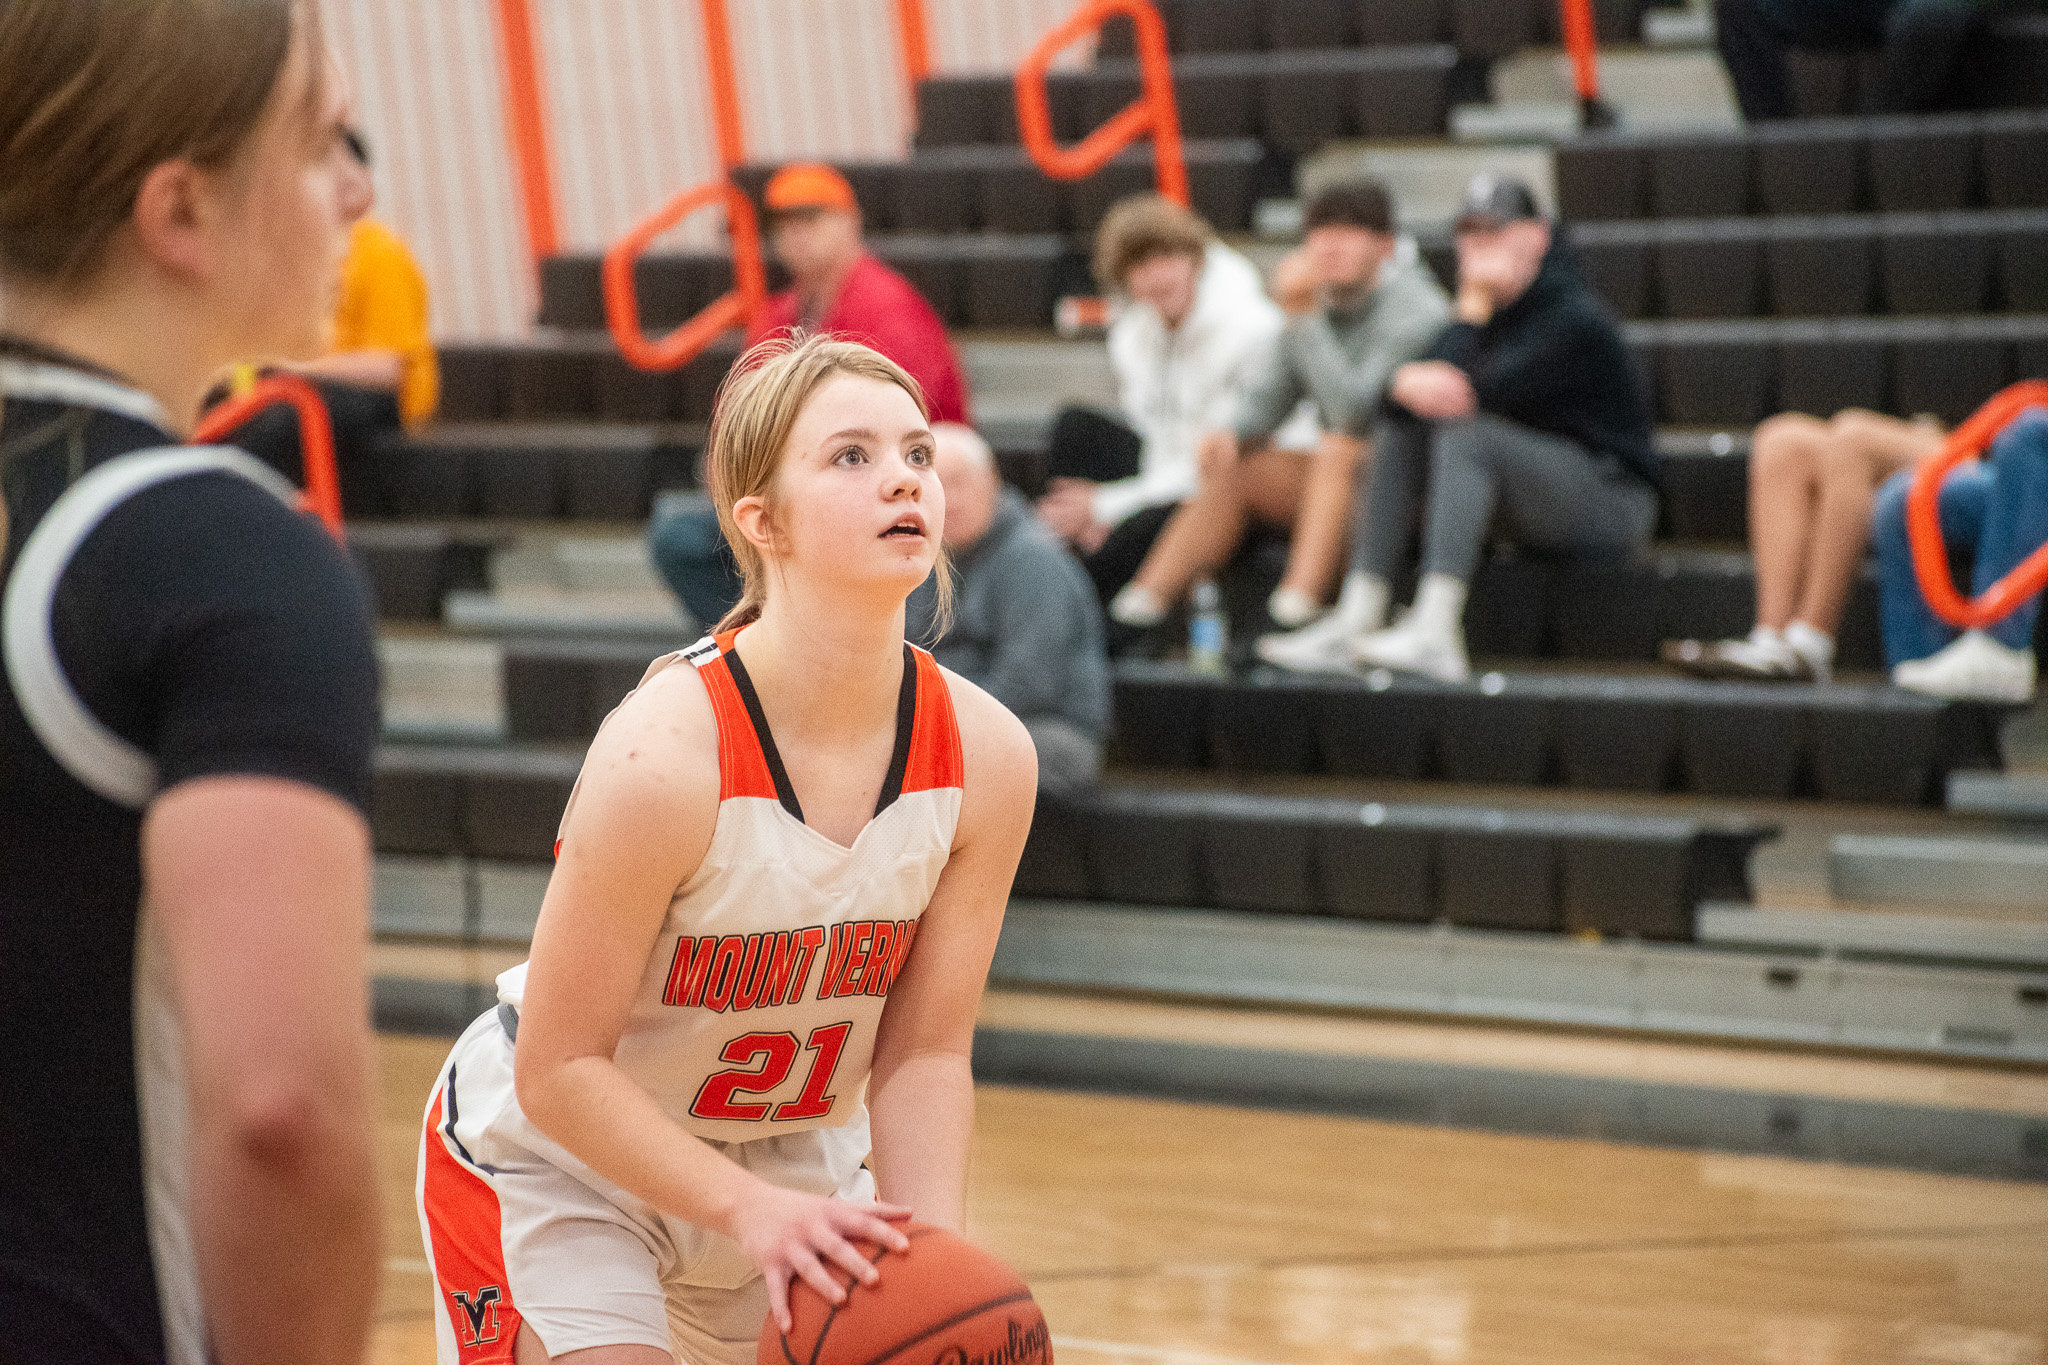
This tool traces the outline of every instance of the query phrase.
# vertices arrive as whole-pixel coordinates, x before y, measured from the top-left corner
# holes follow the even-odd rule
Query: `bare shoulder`
[[[977,685],[951,670],[941,669],[949,686],[962,744],[965,778],[962,820],[963,828],[985,816],[1002,822],[1020,813],[1027,824],[1037,790],[1037,761],[1034,743],[1022,722],[1002,704]]]
[[[576,795],[565,822],[565,838],[649,835],[658,829],[673,838],[677,821],[706,824],[715,818],[719,787],[717,719],[705,687],[689,663],[679,660],[655,669],[611,712],[586,755]]]

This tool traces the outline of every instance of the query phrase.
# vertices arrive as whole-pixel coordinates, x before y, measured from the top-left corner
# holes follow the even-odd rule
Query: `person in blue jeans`
[[[1884,646],[1893,681],[1900,687],[1947,697],[2026,703],[2034,696],[2037,670],[2033,642],[2040,602],[2038,593],[2004,619],[1987,628],[1960,632],[1934,613],[1922,596],[1912,563],[1906,508],[1914,472],[1895,475],[1880,491],[1872,520],[1879,561]],[[1945,544],[1974,551],[1973,595],[1982,593],[2048,540],[2048,407],[2025,409],[1992,444],[1986,459],[1953,469],[1943,483],[1937,504]]]

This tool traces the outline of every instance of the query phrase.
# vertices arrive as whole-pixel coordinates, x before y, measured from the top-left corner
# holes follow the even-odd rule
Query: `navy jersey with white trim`
[[[191,1268],[158,1265],[145,1174],[146,1143],[135,1037],[142,809],[110,801],[66,768],[38,738],[11,680],[0,692],[0,1173],[0,1317],[9,1361],[180,1362],[159,1287],[191,1282]],[[207,775],[267,775],[309,784],[367,811],[377,720],[373,616],[364,585],[333,538],[260,485],[230,472],[201,472],[164,480],[118,502],[76,548],[57,583],[47,617],[63,679],[94,720],[155,763],[159,791]],[[136,413],[67,393],[7,397],[0,377],[0,483],[8,518],[4,581],[11,582],[24,545],[67,488],[111,459],[175,440]]]

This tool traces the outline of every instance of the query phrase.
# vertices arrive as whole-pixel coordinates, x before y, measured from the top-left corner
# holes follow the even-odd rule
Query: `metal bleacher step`
[[[1268,1005],[1364,1009],[1865,1048],[2038,1063],[2048,1060],[2048,974],[2023,968],[1819,958],[1804,945],[1786,947],[1593,941],[1432,925],[1411,926],[1025,898],[1012,901],[991,972],[992,982],[1012,988],[1110,990]]]
[[[2015,832],[2000,838],[1981,835],[1895,835],[1841,834],[1834,837],[1830,853],[1830,889],[1840,900],[1957,907],[1996,907],[2039,913],[2048,925],[2048,833]]]
[[[2048,826],[2048,772],[2010,773],[1983,771],[1960,771],[1949,775],[1946,806],[1954,813],[2033,823]]]
[[[1698,941],[1720,945],[1804,949],[1837,956],[1847,955],[1950,964],[1995,964],[2048,973],[2048,917],[2027,919],[1824,908],[1757,907],[1707,903],[1700,908],[1695,924]]]

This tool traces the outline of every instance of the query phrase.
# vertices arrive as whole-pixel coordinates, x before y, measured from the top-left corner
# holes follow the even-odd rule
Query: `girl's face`
[[[736,519],[762,549],[775,575],[791,574],[853,589],[867,587],[901,600],[928,578],[937,561],[944,527],[945,494],[933,470],[934,439],[915,401],[896,383],[839,372],[815,389],[796,421],[776,476],[772,519],[759,498],[742,499],[735,507]]]
[[[352,224],[368,210],[372,196],[367,171],[349,154],[344,137],[350,114],[346,84],[325,53],[302,40],[296,43],[259,123],[242,153],[220,173],[220,209],[214,229],[224,339],[239,356],[252,359],[306,359],[321,354]]]

